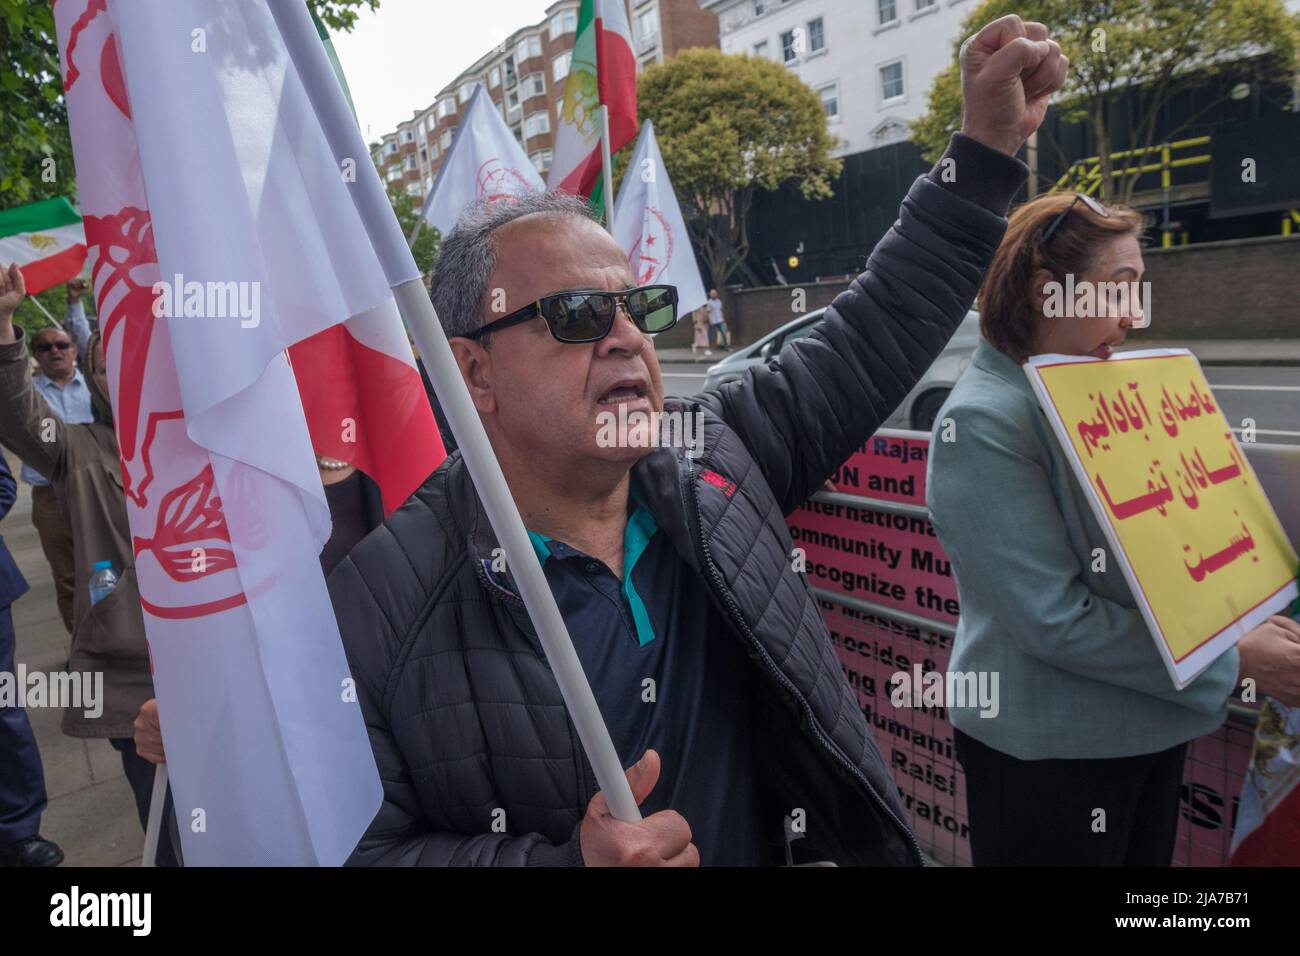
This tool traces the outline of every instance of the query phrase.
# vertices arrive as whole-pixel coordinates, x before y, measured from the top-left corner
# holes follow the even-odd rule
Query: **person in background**
[[[706,356],[714,354],[710,348],[708,315],[706,309],[696,309],[692,314],[693,333],[692,354],[696,353],[698,349],[703,349]]]
[[[25,331],[13,324],[13,315],[25,295],[25,282],[15,263],[0,272],[0,441],[48,479],[65,507],[74,544],[74,622],[68,666],[69,671],[103,673],[102,713],[93,718],[77,707],[63,710],[63,732],[76,738],[106,738],[121,757],[126,778],[133,791],[142,826],[146,823],[155,768],[135,752],[133,721],[143,703],[154,696],[128,520],[103,351],[96,333],[86,345],[83,370],[94,410],[94,421],[80,425],[59,420],[31,379]],[[92,605],[89,584],[95,562],[109,561],[118,581],[110,594]],[[158,862],[163,865],[169,858],[165,840],[159,846]],[[48,440],[50,423],[54,426],[53,441]]]
[[[22,866],[41,867],[56,866],[64,860],[62,849],[39,835],[39,823],[47,802],[40,754],[25,708],[16,704],[0,707],[0,866]],[[28,585],[5,545],[0,538],[0,673],[15,674],[16,639],[10,606],[28,590]],[[17,485],[4,457],[0,454],[0,519],[7,515],[16,500]]]
[[[706,303],[706,307],[708,315],[708,321],[711,333],[717,335],[717,343],[722,351],[730,351],[730,334],[723,317],[722,304],[717,289],[710,289]]]
[[[1140,282],[1145,267],[1139,242],[1145,225],[1139,213],[1074,194],[1049,194],[1015,210],[979,292],[982,340],[935,422],[926,492],[934,526],[954,569],[962,609],[949,670],[1000,675],[997,715],[985,718],[975,707],[950,707],[956,754],[965,771],[973,863],[979,865],[1170,865],[1177,831],[1181,780],[1188,742],[1217,729],[1226,719],[1228,698],[1245,678],[1254,678],[1259,691],[1290,705],[1300,704],[1300,625],[1279,615],[1253,629],[1182,690],[1176,689],[1120,569],[1096,570],[1094,553],[1110,547],[1021,367],[1032,354],[1055,353],[1106,359],[1143,318],[1138,301],[1109,317],[1046,318],[1043,310],[1049,282]]]
[[[82,300],[88,288],[88,280],[77,278],[67,284],[67,314],[63,327],[51,326],[33,333],[31,349],[41,372],[31,380],[57,418],[71,424],[85,424],[94,420],[89,388],[78,366],[78,358],[85,353],[90,331]],[[73,543],[64,509],[49,481],[35,468],[24,462],[20,472],[21,479],[32,487],[32,520],[53,576],[60,615],[69,634],[73,632],[73,592],[74,584]]]

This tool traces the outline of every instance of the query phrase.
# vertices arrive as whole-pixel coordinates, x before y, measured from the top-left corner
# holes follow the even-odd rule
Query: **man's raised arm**
[[[815,331],[783,350],[777,360],[697,400],[716,411],[746,442],[786,513],[798,507],[896,408],[941,351],[968,310],[1006,227],[1005,212],[1029,171],[1013,156],[1043,120],[1050,96],[1063,84],[1068,62],[1043,25],[1011,15],[992,22],[962,45],[963,123],[938,165],[913,185],[901,207],[899,219],[873,251],[863,272],[834,301]]]

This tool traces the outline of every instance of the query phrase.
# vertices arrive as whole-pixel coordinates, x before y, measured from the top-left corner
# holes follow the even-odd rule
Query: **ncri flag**
[[[445,156],[422,213],[424,219],[445,235],[450,231],[465,208],[476,201],[509,202],[521,194],[544,189],[543,182],[524,150],[505,123],[483,85],[478,83],[453,141]]]
[[[331,529],[315,455],[346,459],[376,480],[391,511],[439,464],[443,450],[382,268],[353,203],[349,182],[378,175],[365,154],[341,172],[281,37],[276,18],[310,16],[300,0],[56,0],[55,16],[89,254],[109,373],[136,568],[150,648],[169,769],[187,864],[340,864],[372,819],[383,796],[317,556]]]
[[[670,284],[677,286],[679,314],[686,315],[705,304],[707,298],[687,229],[655,137],[653,123],[646,119],[622,182],[614,209],[612,234],[627,254],[638,285]]]

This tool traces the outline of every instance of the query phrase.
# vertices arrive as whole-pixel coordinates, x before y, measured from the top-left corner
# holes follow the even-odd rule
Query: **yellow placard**
[[[1071,356],[1039,356],[1031,360],[1026,372],[1113,548],[1177,686],[1184,686],[1251,627],[1287,606],[1296,596],[1297,557],[1218,404],[1196,358],[1185,350],[1150,350],[1101,360]]]

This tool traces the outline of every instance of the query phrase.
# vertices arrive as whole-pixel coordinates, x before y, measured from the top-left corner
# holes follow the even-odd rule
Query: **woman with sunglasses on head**
[[[1110,548],[1030,387],[1022,365],[1031,355],[1053,353],[1108,358],[1132,328],[1147,324],[1137,296],[1103,317],[1047,317],[1051,283],[1140,283],[1144,268],[1140,244],[1145,222],[1137,212],[1080,195],[1042,195],[1016,210],[980,290],[981,343],[937,418],[926,485],[934,526],[955,572],[962,609],[949,670],[999,675],[997,714],[984,718],[976,708],[950,708],[956,754],[964,769],[974,865],[1169,865],[1174,850],[1184,758],[1188,742],[1221,726],[1240,680],[1253,677],[1258,691],[1292,705],[1300,703],[1300,624],[1277,616],[1251,631],[1183,690],[1175,688],[1122,573],[1112,560],[1101,571],[1093,556]]]

